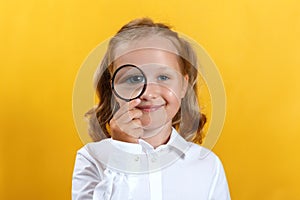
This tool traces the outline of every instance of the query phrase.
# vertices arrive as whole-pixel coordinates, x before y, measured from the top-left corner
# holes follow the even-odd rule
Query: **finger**
[[[125,114],[118,119],[114,119],[114,117],[111,121],[114,123],[111,125],[117,126],[119,130],[120,130],[124,132],[129,134],[134,129],[143,127],[142,126],[142,124],[139,118],[142,116],[142,112],[139,110],[134,110],[129,112],[134,114]]]
[[[139,119],[143,114],[141,110],[137,109],[133,109],[131,110],[126,113],[125,113],[122,115],[117,119],[116,118],[116,122],[123,123],[128,123],[132,121],[134,119]]]
[[[139,119],[135,119],[133,120],[129,123],[122,124],[122,125],[117,122],[116,121],[115,119],[111,119],[109,123],[110,124],[111,132],[113,138],[117,138],[121,139],[121,138],[125,139],[128,135],[128,137],[138,138],[142,137],[144,131],[142,127],[141,121]]]
[[[116,131],[120,130],[126,132],[128,132],[125,130],[130,130],[131,127],[132,129],[142,127],[142,124],[139,118],[143,115],[142,111],[138,109],[135,109],[130,111],[125,114],[123,114],[120,118],[116,119],[115,117],[112,118],[109,123],[112,130],[116,130]]]
[[[126,126],[124,131],[121,131],[128,135],[135,138],[141,138],[143,136],[144,130],[141,125],[140,120],[136,120],[135,122],[135,120],[131,123],[127,124],[127,126]]]
[[[114,114],[114,117],[117,119],[121,116],[126,113],[130,110],[134,109],[136,106],[140,104],[141,100],[140,99],[136,99],[131,101],[127,103],[126,103],[121,106],[120,107],[118,111]]]

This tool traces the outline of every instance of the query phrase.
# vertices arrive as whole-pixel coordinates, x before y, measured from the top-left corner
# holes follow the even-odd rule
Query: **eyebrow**
[[[151,67],[147,70],[146,70],[142,68],[141,69],[145,72],[150,72],[155,73],[153,72],[166,73],[176,73],[181,74],[181,72],[176,70],[176,69],[171,68],[167,66],[158,66],[160,67],[151,68]]]

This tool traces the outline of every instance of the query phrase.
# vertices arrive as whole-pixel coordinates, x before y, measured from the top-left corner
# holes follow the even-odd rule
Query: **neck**
[[[172,128],[171,124],[168,123],[159,130],[158,131],[155,135],[150,137],[145,138],[141,138],[145,141],[150,144],[155,148],[156,148],[161,145],[165,144],[169,141],[172,129]]]

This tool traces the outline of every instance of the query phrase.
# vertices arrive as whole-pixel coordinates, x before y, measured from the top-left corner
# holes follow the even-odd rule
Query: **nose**
[[[146,87],[146,89],[140,98],[140,99],[145,100],[155,99],[155,98],[159,97],[161,91],[160,86],[156,83],[148,83]]]

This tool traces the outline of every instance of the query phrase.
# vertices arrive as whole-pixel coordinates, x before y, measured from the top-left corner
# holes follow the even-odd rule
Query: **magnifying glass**
[[[147,80],[145,75],[143,71],[138,67],[134,65],[130,64],[125,64],[118,68],[114,73],[112,79],[112,89],[115,95],[119,98],[128,102],[135,99],[139,98],[144,92],[146,89],[147,84]]]

